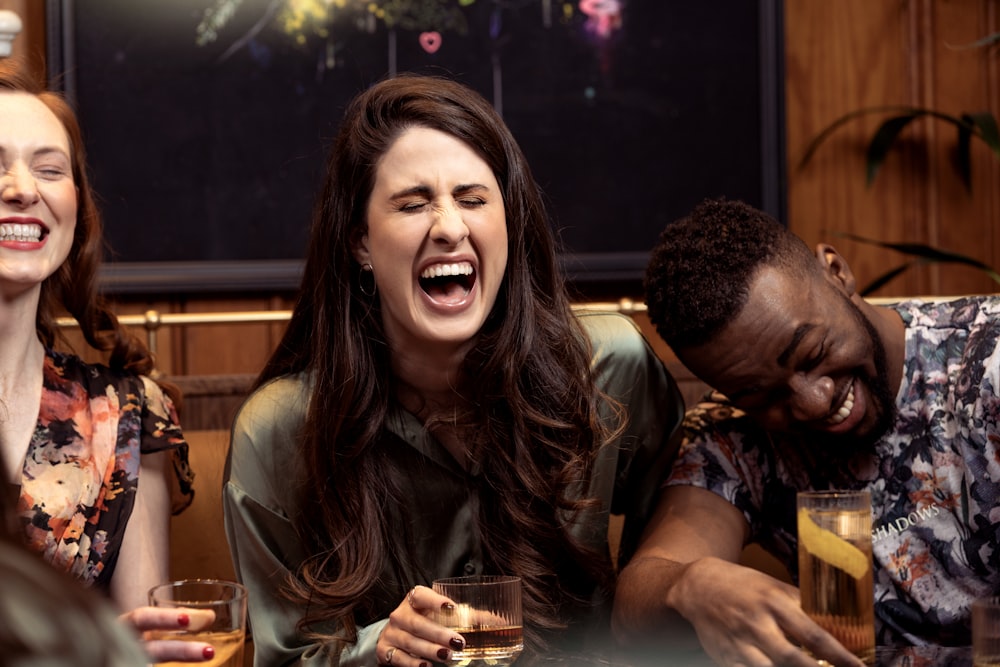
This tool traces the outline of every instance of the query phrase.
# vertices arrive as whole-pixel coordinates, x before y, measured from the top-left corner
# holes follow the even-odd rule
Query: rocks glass
[[[245,639],[247,604],[247,589],[239,583],[223,580],[189,579],[160,584],[149,591],[150,605],[157,607],[181,607],[212,610],[216,617],[210,625],[189,630],[159,631],[147,633],[147,639],[158,639],[206,642],[213,646],[215,653],[213,659],[198,664],[209,667],[242,667]],[[180,667],[191,663],[168,662],[156,664],[161,666]]]
[[[520,577],[478,575],[435,580],[432,584],[433,590],[451,599],[456,606],[451,610],[442,610],[436,614],[435,620],[439,623],[453,629],[465,639],[464,650],[453,652],[451,664],[466,667],[480,667],[484,666],[503,667],[511,664],[523,650],[521,583]]]

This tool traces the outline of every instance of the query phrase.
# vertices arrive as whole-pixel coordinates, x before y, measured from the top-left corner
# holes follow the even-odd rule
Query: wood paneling
[[[221,430],[195,431],[189,430],[184,434],[189,443],[189,459],[195,474],[195,496],[191,505],[171,520],[171,577],[175,579],[188,578],[209,578],[234,579],[234,571],[223,526],[222,483],[229,441],[229,432]]]
[[[185,375],[243,373],[255,373],[262,368],[271,352],[278,343],[285,324],[255,323],[232,325],[223,324],[186,326],[177,351],[179,358],[173,373]],[[238,303],[238,310],[254,311],[291,309],[291,302],[275,297],[241,299]],[[227,312],[233,310],[234,302],[229,299],[191,300],[185,304],[184,313]]]
[[[902,255],[836,237],[836,232],[849,232],[880,240],[925,243],[966,254],[994,266],[1000,266],[997,232],[1000,221],[1000,161],[977,141],[972,155],[974,182],[971,194],[964,190],[953,167],[955,135],[950,126],[934,119],[919,122],[904,134],[901,149],[893,152],[870,188],[864,182],[864,148],[882,117],[865,117],[843,127],[824,144],[804,170],[797,167],[810,140],[836,118],[855,109],[887,105],[905,105],[932,108],[952,114],[983,111],[998,115],[997,50],[956,48],[998,31],[998,0],[839,0],[833,3],[804,0],[785,0],[787,146],[789,162],[788,191],[789,226],[811,245],[821,241],[831,242],[844,253],[862,284],[905,260]],[[916,294],[958,294],[1000,290],[996,284],[974,269],[940,265],[908,272],[878,293],[885,296]]]

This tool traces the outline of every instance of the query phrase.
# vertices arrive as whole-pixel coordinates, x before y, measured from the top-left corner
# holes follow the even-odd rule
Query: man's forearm
[[[678,641],[689,641],[697,645],[697,638],[691,626],[670,602],[675,589],[688,565],[652,556],[639,556],[631,561],[620,574],[616,591],[612,621],[613,634],[620,645],[639,645],[654,642],[668,641],[675,646]]]

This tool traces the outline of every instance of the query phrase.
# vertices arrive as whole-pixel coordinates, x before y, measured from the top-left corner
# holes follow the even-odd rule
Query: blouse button
[[[465,574],[470,575],[474,574],[476,571],[476,567],[473,562],[469,561],[470,562],[466,562],[463,569],[464,569]]]

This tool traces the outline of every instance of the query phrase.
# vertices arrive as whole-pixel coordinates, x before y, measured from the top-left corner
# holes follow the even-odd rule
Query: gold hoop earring
[[[364,296],[374,297],[377,291],[377,285],[374,274],[373,266],[369,263],[365,263],[361,267],[359,275],[359,289]],[[370,287],[366,290],[366,286],[370,283]]]

